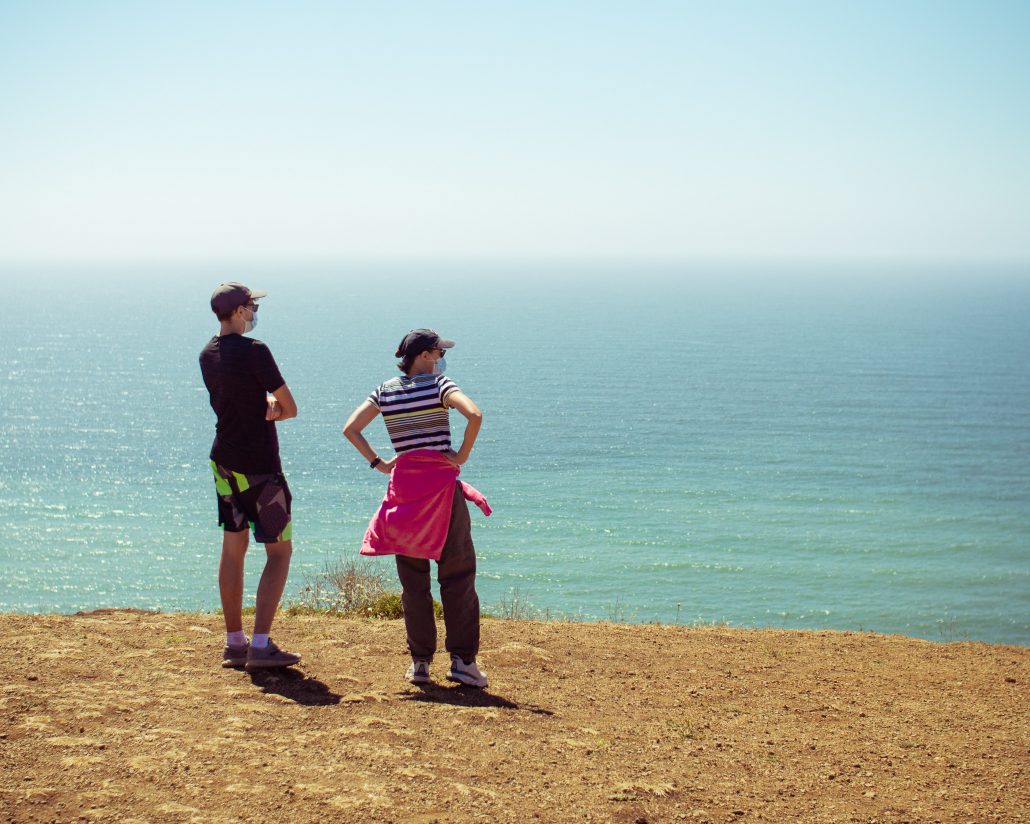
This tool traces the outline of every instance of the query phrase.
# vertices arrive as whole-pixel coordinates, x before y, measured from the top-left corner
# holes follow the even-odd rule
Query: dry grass
[[[404,616],[400,592],[386,583],[382,572],[367,560],[349,560],[344,562],[328,563],[322,572],[305,579],[304,587],[286,604],[284,612],[291,615],[325,613],[346,617],[360,617],[378,619],[396,619]],[[442,607],[434,600],[434,609],[438,617],[442,616]]]

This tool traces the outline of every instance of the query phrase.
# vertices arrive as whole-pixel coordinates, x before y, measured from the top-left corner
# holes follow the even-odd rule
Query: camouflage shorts
[[[225,531],[240,532],[252,527],[256,542],[265,544],[291,540],[292,536],[291,507],[292,497],[285,478],[281,473],[244,475],[230,470],[211,461],[218,501],[218,521]]]

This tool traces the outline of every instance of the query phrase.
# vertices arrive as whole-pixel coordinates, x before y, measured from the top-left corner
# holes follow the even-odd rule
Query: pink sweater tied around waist
[[[367,556],[398,554],[413,557],[439,560],[448,533],[455,482],[460,483],[464,497],[474,503],[489,517],[491,510],[484,496],[469,484],[457,481],[460,470],[452,465],[438,450],[420,449],[400,455],[392,471],[386,494],[366,531],[360,553]]]

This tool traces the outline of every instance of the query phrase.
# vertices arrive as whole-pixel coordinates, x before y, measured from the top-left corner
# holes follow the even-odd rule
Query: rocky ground
[[[434,662],[435,683],[422,689],[406,684],[403,623],[314,617],[282,617],[275,640],[305,654],[297,669],[256,675],[219,668],[223,632],[217,615],[103,612],[77,616],[0,616],[0,819],[7,821],[533,822],[800,821],[823,822],[1023,821],[1030,817],[1030,649],[971,643],[940,643],[870,634],[485,620],[480,662],[492,681],[486,692],[450,684],[443,655]]]

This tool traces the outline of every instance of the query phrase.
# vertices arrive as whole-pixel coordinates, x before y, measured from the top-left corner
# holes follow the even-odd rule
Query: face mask
[[[258,321],[258,317],[256,313],[252,313],[252,319],[245,322],[244,334],[251,332],[256,326]]]
[[[433,374],[444,374],[446,367],[446,362],[445,357],[441,357],[440,359],[435,362],[434,367]]]

